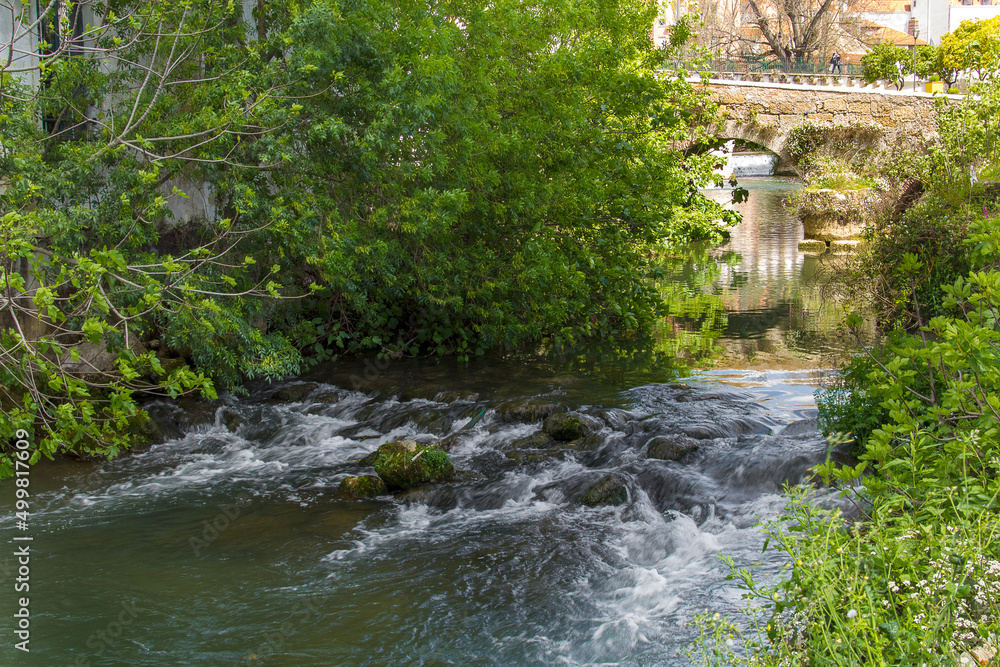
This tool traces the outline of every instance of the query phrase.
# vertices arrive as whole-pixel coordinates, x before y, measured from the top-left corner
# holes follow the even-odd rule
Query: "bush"
[[[896,327],[911,330],[932,317],[948,313],[939,285],[953,282],[970,269],[970,249],[965,242],[968,233],[969,207],[959,202],[945,200],[935,193],[921,199],[918,204],[900,216],[869,228],[865,233],[861,250],[849,263],[840,278],[844,282],[853,302],[866,304],[881,329],[890,330]],[[918,259],[920,268],[912,271],[904,269],[900,258],[910,253]],[[918,313],[917,302],[922,310]]]
[[[884,80],[891,81],[896,85],[897,89],[901,89],[906,75],[912,72],[911,57],[907,49],[888,42],[877,45],[868,53],[862,57],[861,61],[863,68],[863,77],[868,84],[878,80]]]
[[[858,355],[851,359],[829,386],[817,393],[816,398],[821,432],[828,436],[840,433],[847,435],[852,439],[852,451],[856,454],[863,452],[864,447],[872,433],[888,420],[888,412],[881,404],[881,397],[868,389],[870,374],[880,372],[869,355]]]

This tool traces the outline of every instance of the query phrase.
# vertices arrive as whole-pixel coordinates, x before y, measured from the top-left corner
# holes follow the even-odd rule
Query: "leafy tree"
[[[1000,16],[984,20],[964,20],[957,29],[942,36],[937,52],[939,71],[967,71],[974,72],[981,81],[994,76],[1000,71]]]
[[[90,4],[96,15],[85,25],[76,5],[48,4],[35,24],[29,20],[26,3],[8,3],[16,30],[5,50],[10,68],[0,81],[3,191],[0,195],[0,444],[8,441],[22,427],[32,433],[31,463],[60,450],[113,455],[133,443],[145,422],[137,397],[197,392],[214,397],[216,390],[248,377],[279,377],[298,369],[299,355],[284,336],[267,335],[253,326],[280,290],[267,257],[251,252],[250,237],[266,243],[267,224],[237,216],[210,219],[197,228],[183,229],[171,222],[170,201],[186,196],[176,185],[206,180],[213,169],[233,167],[258,137],[277,126],[276,110],[293,106],[273,95],[281,81],[253,59],[255,46],[234,21],[236,9],[225,4],[145,2]],[[39,28],[47,41],[39,45],[40,57],[23,46]],[[0,445],[0,475],[10,473],[11,458]],[[155,339],[174,357],[159,355],[144,344]]]
[[[511,347],[548,334],[564,339],[590,335],[612,336],[643,328],[657,311],[658,299],[644,281],[651,271],[643,249],[666,234],[673,219],[673,205],[703,201],[692,185],[708,174],[706,161],[686,163],[674,147],[703,121],[698,93],[676,76],[660,81],[654,71],[665,56],[647,40],[654,9],[640,2],[542,3],[529,18],[519,2],[496,2],[485,8],[469,2],[403,2],[388,6],[315,6],[291,27],[295,42],[313,45],[291,53],[291,67],[316,72],[308,87],[322,92],[311,98],[297,134],[304,140],[278,178],[285,188],[306,182],[323,240],[309,255],[324,288],[315,302],[326,327],[347,348],[385,347],[388,351],[430,349],[466,355],[495,347]],[[340,71],[352,94],[327,75]]]
[[[917,45],[916,52],[916,73],[918,77],[928,79],[933,76],[939,76],[942,80],[946,80],[944,76],[937,70],[937,47],[933,45]]]
[[[690,30],[681,22],[666,52],[654,48],[647,36],[656,8],[639,0],[545,0],[526,12],[522,2],[441,1],[258,3],[247,21],[240,6],[204,1],[120,0],[90,5],[97,14],[80,36],[52,4],[43,18],[53,39],[44,47],[38,87],[6,75],[0,83],[6,188],[0,197],[2,319],[0,323],[1,441],[23,427],[35,433],[32,461],[60,450],[113,455],[133,442],[142,396],[241,390],[245,380],[281,378],[340,351],[477,354],[550,337],[558,341],[590,336],[614,338],[645,329],[666,307],[651,281],[659,269],[650,260],[664,237],[678,244],[696,234],[716,236],[722,207],[703,199],[694,184],[711,179],[711,159],[682,156],[681,147],[702,139],[714,110],[681,73],[663,75],[657,70]],[[208,203],[193,221],[178,217],[177,201],[198,191]],[[27,74],[33,54],[24,52],[18,61]],[[9,473],[10,456],[2,455],[0,473]]]
[[[892,81],[898,89],[902,89],[906,74],[913,72],[910,52],[905,48],[889,42],[884,42],[873,47],[871,51],[862,57],[863,74],[865,81],[869,83],[879,80]]]

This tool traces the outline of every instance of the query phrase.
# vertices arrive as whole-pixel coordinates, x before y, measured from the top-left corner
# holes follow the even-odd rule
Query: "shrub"
[[[869,375],[878,371],[877,366],[868,355],[857,355],[851,359],[829,386],[818,392],[816,396],[820,428],[824,434],[830,436],[837,433],[845,434],[853,439],[852,451],[860,454],[873,431],[886,422],[888,418],[888,412],[881,404],[881,397],[868,389]]]
[[[848,264],[840,277],[854,302],[865,304],[883,330],[899,327],[909,330],[937,315],[945,314],[944,295],[938,287],[968,273],[970,266],[970,250],[965,241],[968,231],[968,207],[936,196],[925,197],[915,206],[900,216],[872,226],[864,233],[862,249]],[[910,253],[918,259],[920,269],[905,270],[899,259]],[[917,302],[923,310],[918,313]]]

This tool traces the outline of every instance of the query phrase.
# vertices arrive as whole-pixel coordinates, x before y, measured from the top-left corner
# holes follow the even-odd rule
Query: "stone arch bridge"
[[[712,99],[720,105],[724,119],[717,129],[720,138],[748,140],[764,146],[779,156],[780,162],[791,165],[787,145],[791,129],[807,120],[840,126],[873,125],[881,130],[879,142],[885,147],[899,144],[920,151],[927,139],[936,136],[935,114],[936,98],[957,98],[961,96],[890,90],[884,87],[794,84],[716,79],[707,83]],[[700,84],[701,78],[691,78],[692,82]]]

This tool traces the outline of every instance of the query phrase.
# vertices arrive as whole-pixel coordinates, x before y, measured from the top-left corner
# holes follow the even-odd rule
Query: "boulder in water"
[[[523,422],[530,423],[545,419],[551,415],[568,411],[567,406],[540,398],[533,398],[521,400],[508,401],[496,407],[496,415],[498,420],[505,423],[512,423]]]
[[[680,434],[674,434],[654,437],[648,441],[647,450],[647,457],[650,458],[671,461],[676,461],[695,451],[699,448],[699,444],[694,438]]]
[[[371,464],[388,489],[393,490],[405,490],[421,484],[447,481],[455,477],[455,469],[447,453],[436,445],[424,446],[410,440],[384,443],[378,449]]]
[[[287,386],[279,390],[272,395],[274,399],[285,402],[297,402],[301,401],[319,387],[314,383],[300,383]]]
[[[810,434],[819,431],[818,419],[804,419],[788,424],[785,428],[780,431],[780,434],[787,436],[805,434]]]
[[[386,485],[380,478],[374,475],[364,475],[360,476],[352,476],[344,478],[341,482],[338,491],[340,495],[352,498],[359,498],[372,497],[384,495],[388,492]]]
[[[628,501],[628,493],[624,481],[616,475],[609,475],[595,484],[580,498],[579,502],[590,507],[595,507],[599,505],[619,505]]]
[[[544,420],[543,431],[549,434],[553,439],[564,441],[572,441],[583,437],[591,431],[590,425],[578,415],[570,413],[561,413],[551,415]]]
[[[240,413],[232,409],[227,408],[222,410],[221,417],[222,424],[232,433],[236,433],[239,428],[246,420]]]

